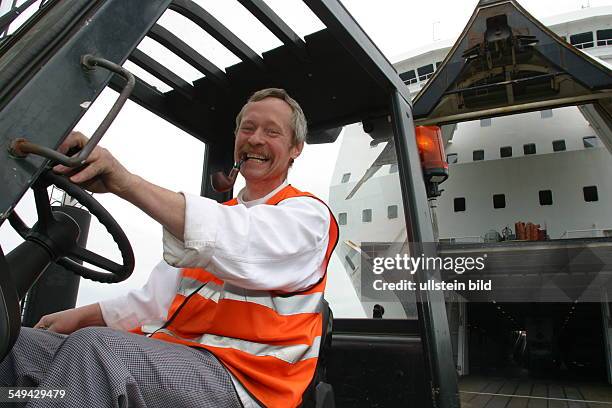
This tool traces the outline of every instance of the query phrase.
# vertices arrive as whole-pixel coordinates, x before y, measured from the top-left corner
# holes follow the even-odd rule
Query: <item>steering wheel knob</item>
[[[55,259],[70,253],[72,249],[76,246],[80,233],[80,229],[76,221],[66,213],[59,211],[52,211],[52,221],[43,227],[38,222],[33,226],[26,238],[26,240],[37,242],[50,252]]]

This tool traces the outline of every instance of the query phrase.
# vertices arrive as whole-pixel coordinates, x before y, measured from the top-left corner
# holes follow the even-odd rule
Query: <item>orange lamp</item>
[[[426,182],[440,184],[448,178],[448,165],[445,154],[440,128],[436,126],[418,126],[416,129],[416,139],[424,175]]]

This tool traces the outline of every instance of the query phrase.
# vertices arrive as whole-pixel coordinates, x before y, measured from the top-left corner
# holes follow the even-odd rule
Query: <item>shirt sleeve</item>
[[[140,326],[145,323],[161,321],[165,319],[179,283],[180,277],[180,270],[170,266],[166,262],[162,261],[153,268],[146,284],[142,288],[133,290],[122,296],[99,302],[103,318],[107,326],[121,330],[128,330]]]
[[[277,290],[290,292],[303,290],[319,281],[323,274],[322,264],[326,253],[329,236],[330,214],[326,206],[312,197],[296,197],[284,200],[277,205],[256,205],[249,208],[243,205],[225,206],[207,198],[185,194],[186,206],[184,240],[179,240],[164,229],[164,258],[171,265],[178,267],[203,267],[223,281],[243,288],[258,290]]]

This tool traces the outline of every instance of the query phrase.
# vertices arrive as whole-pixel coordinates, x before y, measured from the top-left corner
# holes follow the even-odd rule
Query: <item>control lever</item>
[[[127,82],[115,103],[88,142],[75,157],[70,157],[54,150],[31,142],[24,138],[17,138],[12,140],[9,147],[10,154],[19,158],[24,158],[29,154],[33,154],[41,156],[68,167],[79,167],[83,165],[90,154],[97,145],[112,123],[133,91],[135,84],[135,76],[122,67],[105,59],[86,54],[81,59],[81,65],[88,70],[93,70],[98,66],[104,68],[125,78]]]

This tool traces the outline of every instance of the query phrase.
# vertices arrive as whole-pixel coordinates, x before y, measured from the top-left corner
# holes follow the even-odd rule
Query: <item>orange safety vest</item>
[[[322,279],[307,290],[295,293],[244,289],[224,282],[202,268],[184,268],[177,293],[169,309],[166,324],[157,330],[144,326],[131,331],[141,334],[153,333],[151,337],[166,341],[204,348],[212,352],[255,398],[266,407],[297,407],[302,401],[302,395],[314,376],[322,335],[323,298],[327,274],[327,266],[338,239],[338,227],[335,219],[330,209],[329,241],[322,267],[325,272]],[[289,184],[264,204],[275,205],[286,199],[296,197],[310,197],[319,200],[311,194],[299,191]],[[238,205],[235,198],[223,204]]]

